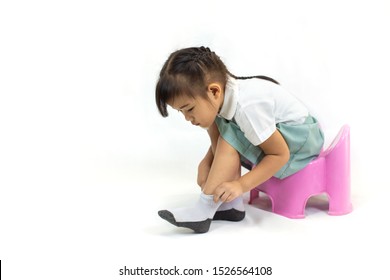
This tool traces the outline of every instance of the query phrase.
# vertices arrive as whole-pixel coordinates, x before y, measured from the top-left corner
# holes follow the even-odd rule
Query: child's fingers
[[[228,187],[224,185],[226,183],[223,183],[219,186],[218,186],[214,193],[214,202],[222,201],[223,202],[227,202],[231,195],[231,193],[228,188]]]
[[[214,192],[214,201],[215,203],[219,201],[224,201],[223,198],[222,198],[225,193],[225,191],[222,185],[218,186]]]

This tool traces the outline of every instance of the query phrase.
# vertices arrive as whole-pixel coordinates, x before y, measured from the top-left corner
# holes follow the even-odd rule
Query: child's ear
[[[210,96],[210,98],[219,99],[222,95],[222,88],[220,84],[216,83],[212,83],[208,85],[208,92]]]

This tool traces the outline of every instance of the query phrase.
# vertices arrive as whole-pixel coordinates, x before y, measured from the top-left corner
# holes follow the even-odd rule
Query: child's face
[[[210,90],[208,93],[209,101],[199,96],[194,98],[184,95],[175,98],[174,102],[167,102],[172,108],[181,112],[184,116],[186,120],[191,122],[194,125],[199,126],[206,129],[210,127],[213,123],[218,113],[219,109],[222,105],[223,100],[223,96],[219,91],[216,95],[215,91]]]

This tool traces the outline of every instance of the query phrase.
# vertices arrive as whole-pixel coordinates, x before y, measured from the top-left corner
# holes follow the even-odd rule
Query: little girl
[[[158,212],[161,217],[176,226],[189,228],[198,233],[208,232],[212,220],[241,221],[245,216],[242,195],[273,176],[282,179],[295,173],[303,168],[320,153],[324,140],[323,134],[316,119],[310,115],[307,108],[274,80],[265,76],[238,77],[230,73],[219,57],[208,48],[203,47],[183,49],[173,52],[163,66],[156,87],[156,103],[160,113],[164,117],[168,116],[167,105],[181,112],[187,121],[194,125],[206,128],[211,139],[211,146],[198,167],[198,182],[202,190],[198,201],[192,206],[168,210],[162,210]],[[251,170],[241,177],[241,165]]]

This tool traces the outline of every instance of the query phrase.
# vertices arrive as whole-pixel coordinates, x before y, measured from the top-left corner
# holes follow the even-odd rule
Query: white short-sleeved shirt
[[[279,85],[266,80],[256,78],[244,80],[240,80],[229,78],[228,82],[225,89],[224,100],[219,116],[229,120],[234,120],[243,132],[245,136],[253,145],[258,146],[270,137],[276,129],[276,123],[293,123],[302,124],[309,114],[308,109],[295,97]]]

